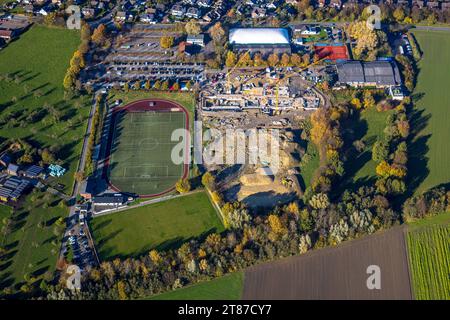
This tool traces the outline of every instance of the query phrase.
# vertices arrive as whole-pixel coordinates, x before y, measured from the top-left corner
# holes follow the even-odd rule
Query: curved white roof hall
[[[289,37],[287,29],[279,28],[237,28],[235,29],[231,29],[229,35],[229,40],[230,44],[290,44]]]

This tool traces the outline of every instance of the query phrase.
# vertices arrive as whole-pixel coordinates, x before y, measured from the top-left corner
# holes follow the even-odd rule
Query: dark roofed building
[[[30,165],[32,166],[28,167],[24,173],[25,176],[31,178],[35,178],[39,177],[39,175],[45,170],[41,167],[36,165]]]
[[[188,43],[196,45],[203,47],[204,45],[204,34],[201,34],[197,35],[188,35],[186,41]]]
[[[17,201],[22,194],[29,188],[31,184],[28,180],[15,177],[11,177],[7,179],[6,179],[3,184],[0,188],[0,200],[6,202],[10,200]]]
[[[395,62],[387,61],[375,61],[369,62],[351,61],[337,65],[338,79],[339,77],[338,83],[345,84],[356,87],[367,86],[386,87],[400,85],[401,81],[399,70]]]
[[[19,166],[15,164],[11,163],[7,166],[7,172],[9,175],[13,175],[17,176],[18,174]]]
[[[106,195],[107,194],[100,196],[94,196],[92,200],[94,205],[101,206],[118,206],[123,205],[126,201],[125,197],[123,195],[119,194],[112,194]]]
[[[11,161],[11,157],[6,153],[2,153],[4,154],[0,155],[0,164],[4,166],[5,167],[7,167]]]
[[[14,37],[15,39],[16,34],[14,30],[0,30],[0,38],[4,39],[6,41],[11,41]]]
[[[365,81],[364,74],[363,66],[361,62],[359,61],[348,61],[350,62],[339,64],[337,66],[338,74],[339,78],[339,82],[344,83],[362,83]]]

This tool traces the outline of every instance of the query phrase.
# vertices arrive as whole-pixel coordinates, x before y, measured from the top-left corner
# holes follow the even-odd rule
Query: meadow
[[[55,234],[58,219],[67,215],[67,207],[60,205],[61,200],[48,193],[34,192],[22,202],[19,207],[11,211],[11,207],[0,206],[0,217],[9,218],[12,222],[10,230],[6,235],[2,233],[0,245],[7,251],[0,265],[0,286],[2,289],[7,288],[11,288],[11,293],[17,292],[23,284],[27,284],[30,288],[34,285],[39,284],[41,279],[45,278],[50,279],[56,266],[57,257],[60,246],[60,236]],[[0,224],[3,226],[3,218]]]
[[[96,217],[90,222],[94,239],[100,256],[102,260],[109,260],[118,257],[138,256],[148,253],[151,249],[164,250],[178,247],[191,238],[198,237],[202,238],[211,233],[215,232],[220,233],[224,228],[207,195],[203,192],[196,193],[165,201],[134,208],[121,212],[113,213],[102,216]]]
[[[450,269],[450,213],[445,213],[429,218],[411,224],[408,229],[407,239],[408,247],[410,269],[414,294],[415,298],[421,300],[433,300],[437,299],[446,300],[450,299],[450,283],[449,279]]]
[[[237,272],[235,273],[229,274],[219,278],[208,281],[201,282],[186,287],[146,298],[150,300],[236,300],[241,299],[243,287],[244,277],[243,272]]]
[[[413,138],[410,144],[410,155],[409,168],[411,178],[409,184],[417,194],[436,186],[450,183],[450,171],[448,166],[450,162],[450,148],[448,139],[450,135],[450,92],[449,88],[450,78],[450,33],[433,31],[413,31],[423,52],[423,57],[418,65],[419,71],[418,80],[414,95],[415,107],[412,116],[411,127],[413,131]]]
[[[1,114],[0,137],[0,143],[8,139],[23,139],[38,149],[51,148],[68,172],[60,178],[55,179],[54,183],[60,183],[64,185],[64,192],[71,194],[74,181],[74,174],[77,168],[90,105],[87,97],[76,97],[72,98],[64,97],[63,80],[69,61],[80,42],[80,36],[78,31],[40,26],[33,26],[30,30],[21,35],[19,39],[10,43],[7,47],[0,51],[0,74],[2,78],[0,82],[0,110]]]

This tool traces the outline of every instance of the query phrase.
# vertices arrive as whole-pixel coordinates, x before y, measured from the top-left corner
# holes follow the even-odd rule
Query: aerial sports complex
[[[106,164],[103,173],[111,188],[116,191],[132,193],[144,198],[159,196],[174,190],[174,186],[179,179],[187,177],[189,169],[188,160],[178,165],[172,161],[171,155],[173,148],[181,141],[171,141],[172,132],[177,129],[184,129],[189,130],[189,115],[187,110],[178,103],[160,99],[146,99],[137,101],[115,109],[112,114],[106,154]],[[187,145],[185,150],[189,150],[189,139],[185,139]],[[188,157],[188,153],[183,156]]]

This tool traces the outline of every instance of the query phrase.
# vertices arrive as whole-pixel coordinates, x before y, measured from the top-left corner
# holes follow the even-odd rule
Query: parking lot
[[[126,30],[119,36],[113,44],[111,50],[102,62],[86,68],[85,73],[88,83],[107,88],[118,87],[124,87],[125,83],[142,88],[144,88],[146,80],[152,81],[151,86],[155,85],[155,81],[168,81],[172,83],[178,82],[180,85],[189,81],[192,83],[203,81],[204,64],[196,63],[181,63],[176,60],[176,56],[177,46],[167,49],[160,47],[160,38],[163,36],[173,36],[176,40],[180,34],[163,26],[153,27],[137,25],[130,30]],[[138,84],[132,83],[137,81],[142,81]]]
[[[139,61],[119,61],[110,63],[106,67],[106,73],[99,80],[112,81],[148,80],[164,80],[168,79],[177,80],[182,80],[201,81],[203,76],[204,68],[203,64],[191,64],[175,63],[173,64],[161,62]]]
[[[69,236],[64,240],[62,253],[68,259],[71,251],[72,255],[72,263],[78,266],[83,272],[94,266],[98,265],[98,261],[94,252],[95,248],[86,223],[86,215],[77,210],[77,213],[68,220],[69,229]]]

